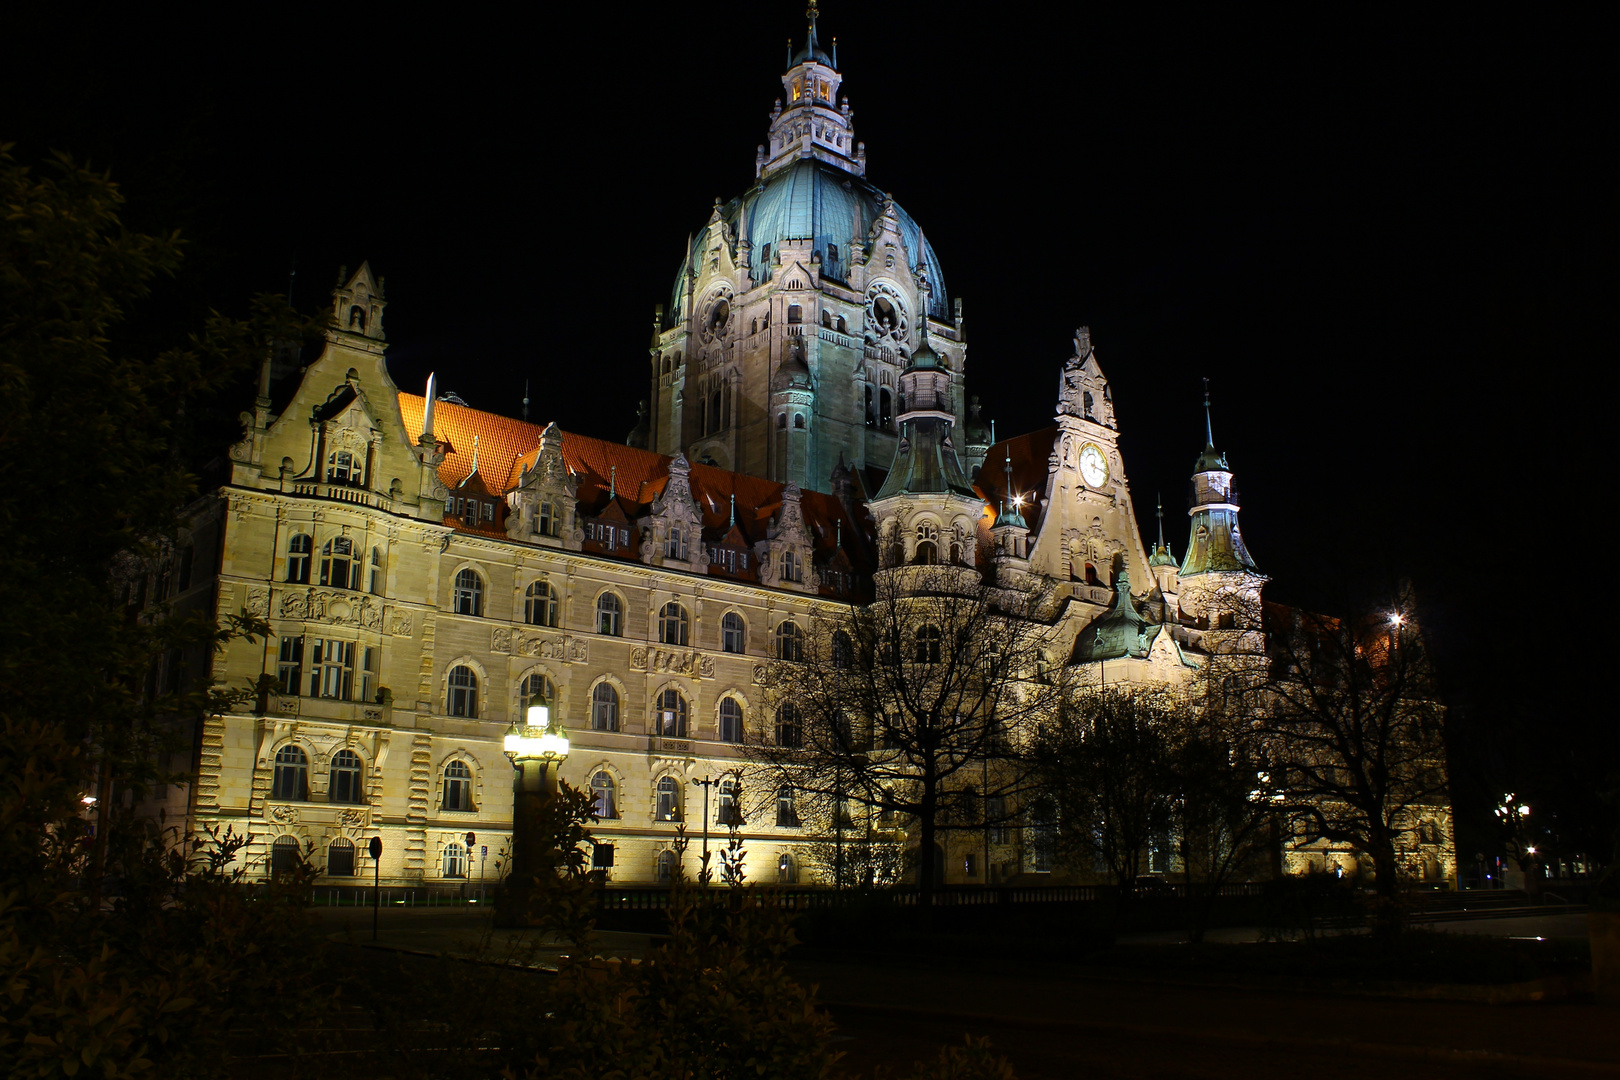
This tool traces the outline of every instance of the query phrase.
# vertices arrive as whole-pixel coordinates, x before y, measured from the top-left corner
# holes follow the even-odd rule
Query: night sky
[[[969,384],[1005,436],[1048,424],[1074,327],[1088,323],[1115,393],[1125,465],[1151,543],[1153,495],[1163,491],[1175,551],[1186,549],[1186,479],[1202,441],[1201,377],[1211,379],[1216,437],[1235,469],[1247,541],[1278,598],[1331,606],[1343,588],[1412,577],[1459,708],[1529,699],[1550,717],[1578,707],[1608,641],[1547,684],[1532,672],[1581,634],[1608,534],[1595,521],[1609,495],[1597,434],[1615,404],[1596,322],[1614,304],[1613,241],[1616,146],[1610,68],[1594,55],[1607,30],[1566,15],[1502,18],[1479,7],[1416,17],[1408,10],[1279,9],[1270,16],[1159,8],[1031,20],[1027,6],[831,2],[823,10],[874,179],[922,224],[967,315]],[[238,311],[253,291],[283,291],[294,258],[299,307],[323,301],[341,265],[368,259],[387,280],[391,370],[400,386],[419,391],[429,370],[475,406],[516,416],[527,377],[537,419],[623,440],[645,389],[652,306],[666,300],[687,234],[703,226],[712,201],[747,189],[792,35],[803,42],[800,4],[731,6],[719,21],[700,5],[584,5],[512,9],[256,6],[167,15],[153,6],[9,8],[0,133],[26,162],[57,146],[108,167],[125,185],[132,225],[181,228],[194,241],[190,267],[155,303]]]

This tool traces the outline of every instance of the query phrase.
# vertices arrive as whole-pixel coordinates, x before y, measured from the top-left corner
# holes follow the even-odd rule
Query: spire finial
[[[611,467],[610,474],[610,500],[616,498],[616,464]]]
[[[475,434],[473,438],[473,455],[470,474],[476,474],[478,470],[479,435]]]
[[[787,58],[785,70],[791,70],[793,66],[793,50],[791,36],[787,39]]]
[[[729,496],[730,504],[730,515],[729,526],[734,528],[736,524],[735,507],[735,494],[734,492]]]
[[[525,379],[524,395],[522,401],[522,418],[525,422],[529,422],[529,408],[530,404],[529,389],[529,380]]]
[[[1211,448],[1214,446],[1212,432],[1212,426],[1210,406],[1209,379],[1205,376],[1202,380],[1204,385],[1204,406],[1206,414],[1206,445]]]
[[[1163,519],[1162,494],[1157,497],[1158,538],[1158,547],[1162,549],[1165,545],[1163,531]]]
[[[835,519],[836,531],[836,539],[835,550],[842,548],[842,518]]]
[[[426,382],[423,424],[421,435],[430,438],[434,437],[434,416],[436,396],[436,373],[430,373]]]
[[[1010,449],[1006,451],[1004,473],[1006,477],[1003,492],[1003,501],[1005,502],[1005,497],[1011,494],[1012,478],[1012,468],[1010,458]]]

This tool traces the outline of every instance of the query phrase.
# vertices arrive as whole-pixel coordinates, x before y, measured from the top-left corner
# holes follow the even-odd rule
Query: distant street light
[[[506,887],[515,894],[515,901],[509,908],[514,912],[526,912],[528,895],[541,868],[541,845],[545,842],[541,818],[546,799],[558,792],[560,766],[571,748],[562,726],[551,718],[549,701],[537,692],[526,711],[525,724],[520,726],[515,720],[504,735],[503,750],[515,768],[512,844],[512,860]]]

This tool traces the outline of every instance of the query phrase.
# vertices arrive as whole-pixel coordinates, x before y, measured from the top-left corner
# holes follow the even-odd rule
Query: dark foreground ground
[[[1620,1010],[1578,997],[1546,1002],[1498,1005],[1311,991],[1258,978],[1159,979],[1025,960],[1001,965],[936,957],[923,962],[842,956],[792,962],[795,976],[819,987],[818,995],[839,1025],[838,1046],[853,1074],[869,1076],[875,1067],[903,1068],[968,1035],[988,1036],[1024,1080],[1162,1077],[1425,1077],[1432,1078],[1620,1076]],[[322,923],[331,947],[351,951],[357,967],[385,969],[395,978],[432,978],[437,966],[453,961],[420,953],[465,951],[484,927],[473,912],[399,912],[385,922],[382,944],[419,952],[386,952],[369,948],[369,913],[329,913]],[[348,1077],[405,1075],[396,1058],[359,1054],[349,1058]],[[1580,932],[1569,916],[1539,926],[1504,920],[1498,929],[1507,937],[1537,931]],[[646,947],[645,935],[606,935],[607,949],[632,956]],[[243,1069],[245,1075],[276,1075],[273,1061]],[[364,1017],[354,1016],[354,1046],[364,1044]],[[1491,932],[1489,923],[1474,922],[1468,932]]]

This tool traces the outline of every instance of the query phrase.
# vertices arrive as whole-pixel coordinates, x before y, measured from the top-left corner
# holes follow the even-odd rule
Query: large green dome
[[[820,255],[822,277],[841,282],[847,280],[851,235],[863,242],[884,207],[885,194],[866,180],[816,159],[805,159],[767,175],[752,190],[722,206],[720,211],[735,237],[751,241],[751,273],[756,283],[770,279],[773,268],[767,261],[784,241],[800,241],[813,237],[815,251]],[[930,314],[948,320],[951,307],[938,258],[912,217],[896,204],[894,208],[909,256],[914,258],[920,242],[930,285]],[[680,311],[691,253],[681,263],[672,294],[670,318]]]

